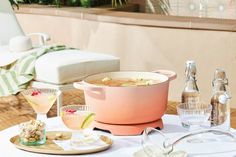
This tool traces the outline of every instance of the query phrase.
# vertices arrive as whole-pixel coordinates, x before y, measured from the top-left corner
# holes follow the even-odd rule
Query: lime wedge
[[[88,114],[86,118],[84,120],[81,126],[81,129],[84,129],[89,127],[94,120],[95,118],[95,114],[93,113],[89,113],[91,114]]]

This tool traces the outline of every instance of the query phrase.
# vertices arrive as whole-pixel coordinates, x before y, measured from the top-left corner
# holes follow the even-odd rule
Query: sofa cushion
[[[35,78],[36,81],[46,82],[56,84],[62,84],[69,83],[80,80],[90,75],[103,72],[116,71],[120,70],[120,66],[119,59],[116,57],[112,56],[103,54],[87,52],[80,50],[61,50],[63,51],[59,51],[46,54],[42,56],[36,61],[35,66],[36,77]]]

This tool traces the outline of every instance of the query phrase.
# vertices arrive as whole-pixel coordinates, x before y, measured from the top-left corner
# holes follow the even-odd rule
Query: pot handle
[[[177,74],[173,71],[165,70],[155,70],[157,71],[153,71],[153,72],[165,75],[169,78],[169,81],[171,81],[177,78]]]
[[[78,89],[86,91],[97,92],[101,92],[102,88],[101,87],[89,86],[85,84],[82,82],[77,82],[73,83],[73,86]]]

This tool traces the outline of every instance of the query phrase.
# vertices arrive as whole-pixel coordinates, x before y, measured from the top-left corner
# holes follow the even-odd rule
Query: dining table
[[[207,143],[189,143],[186,141],[180,143],[176,145],[176,149],[186,151],[190,157],[222,157],[222,156],[227,157],[236,157],[236,141],[226,140],[227,138],[223,135],[214,135],[219,136],[218,140],[206,142]],[[142,148],[141,142],[143,137],[142,135],[130,136],[115,136],[105,132],[99,131],[94,132],[107,136],[112,139],[113,142],[110,148],[104,151],[90,154],[85,154],[81,156],[86,157],[139,157],[137,152],[142,151],[143,147]],[[59,156],[57,157],[68,156],[66,155],[58,155],[42,154],[21,150],[16,148],[14,144],[10,142],[11,138],[19,133],[19,126],[15,125],[0,132],[0,140],[1,155],[9,157],[46,157]],[[166,137],[171,138],[177,138],[189,133],[189,130],[182,127],[180,119],[177,115],[173,115],[165,114],[162,118],[164,125],[163,129],[160,130]],[[69,131],[64,125],[60,117],[55,117],[47,119],[47,131]],[[233,134],[236,134],[235,130],[231,128],[230,132]],[[70,157],[79,155],[69,155],[72,156]]]

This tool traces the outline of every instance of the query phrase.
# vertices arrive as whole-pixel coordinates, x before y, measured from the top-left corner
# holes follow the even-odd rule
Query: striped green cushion
[[[58,45],[58,46],[45,47],[38,51],[30,54],[21,58],[14,63],[10,65],[2,67],[0,67],[0,96],[7,96],[13,94],[15,94],[24,89],[27,88],[31,80],[33,80],[35,76],[35,63],[37,59],[38,58],[44,54],[51,52],[63,50],[65,49],[65,46]]]

